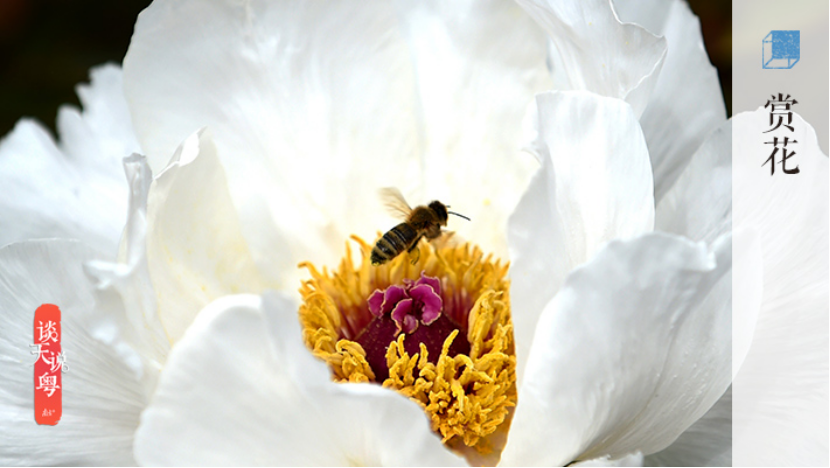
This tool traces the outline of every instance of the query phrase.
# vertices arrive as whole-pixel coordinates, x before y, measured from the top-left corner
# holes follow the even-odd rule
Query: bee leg
[[[418,238],[407,251],[409,255],[410,259],[410,263],[413,265],[417,263],[420,258],[420,251],[418,247],[418,243],[420,242],[421,237]]]

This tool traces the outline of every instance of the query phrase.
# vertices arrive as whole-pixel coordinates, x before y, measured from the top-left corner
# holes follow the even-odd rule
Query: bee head
[[[440,225],[445,226],[447,225],[448,213],[446,206],[442,203],[436,200],[431,202],[428,207],[434,211],[438,218]]]

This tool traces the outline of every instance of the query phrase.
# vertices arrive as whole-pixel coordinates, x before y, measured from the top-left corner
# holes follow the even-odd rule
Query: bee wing
[[[397,188],[388,187],[380,190],[380,196],[390,214],[396,217],[400,217],[404,219],[408,217],[412,210],[401,193]]]

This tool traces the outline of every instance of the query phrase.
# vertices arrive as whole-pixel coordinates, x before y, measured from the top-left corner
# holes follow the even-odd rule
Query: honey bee
[[[406,250],[410,255],[412,264],[416,263],[420,256],[418,245],[421,238],[429,240],[438,238],[442,233],[441,226],[447,226],[448,214],[456,215],[469,221],[469,217],[447,210],[449,206],[437,201],[432,201],[427,206],[421,205],[411,209],[398,189],[392,188],[386,188],[379,191],[389,210],[403,217],[405,221],[392,228],[378,240],[371,253],[371,263],[376,266],[386,263]]]

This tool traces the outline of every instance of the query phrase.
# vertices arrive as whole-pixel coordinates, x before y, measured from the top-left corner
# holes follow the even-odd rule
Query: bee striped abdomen
[[[380,265],[392,259],[409,248],[412,243],[418,238],[418,232],[411,226],[407,223],[401,223],[396,226],[384,234],[378,241],[372,251],[371,256],[371,261],[373,265]]]

